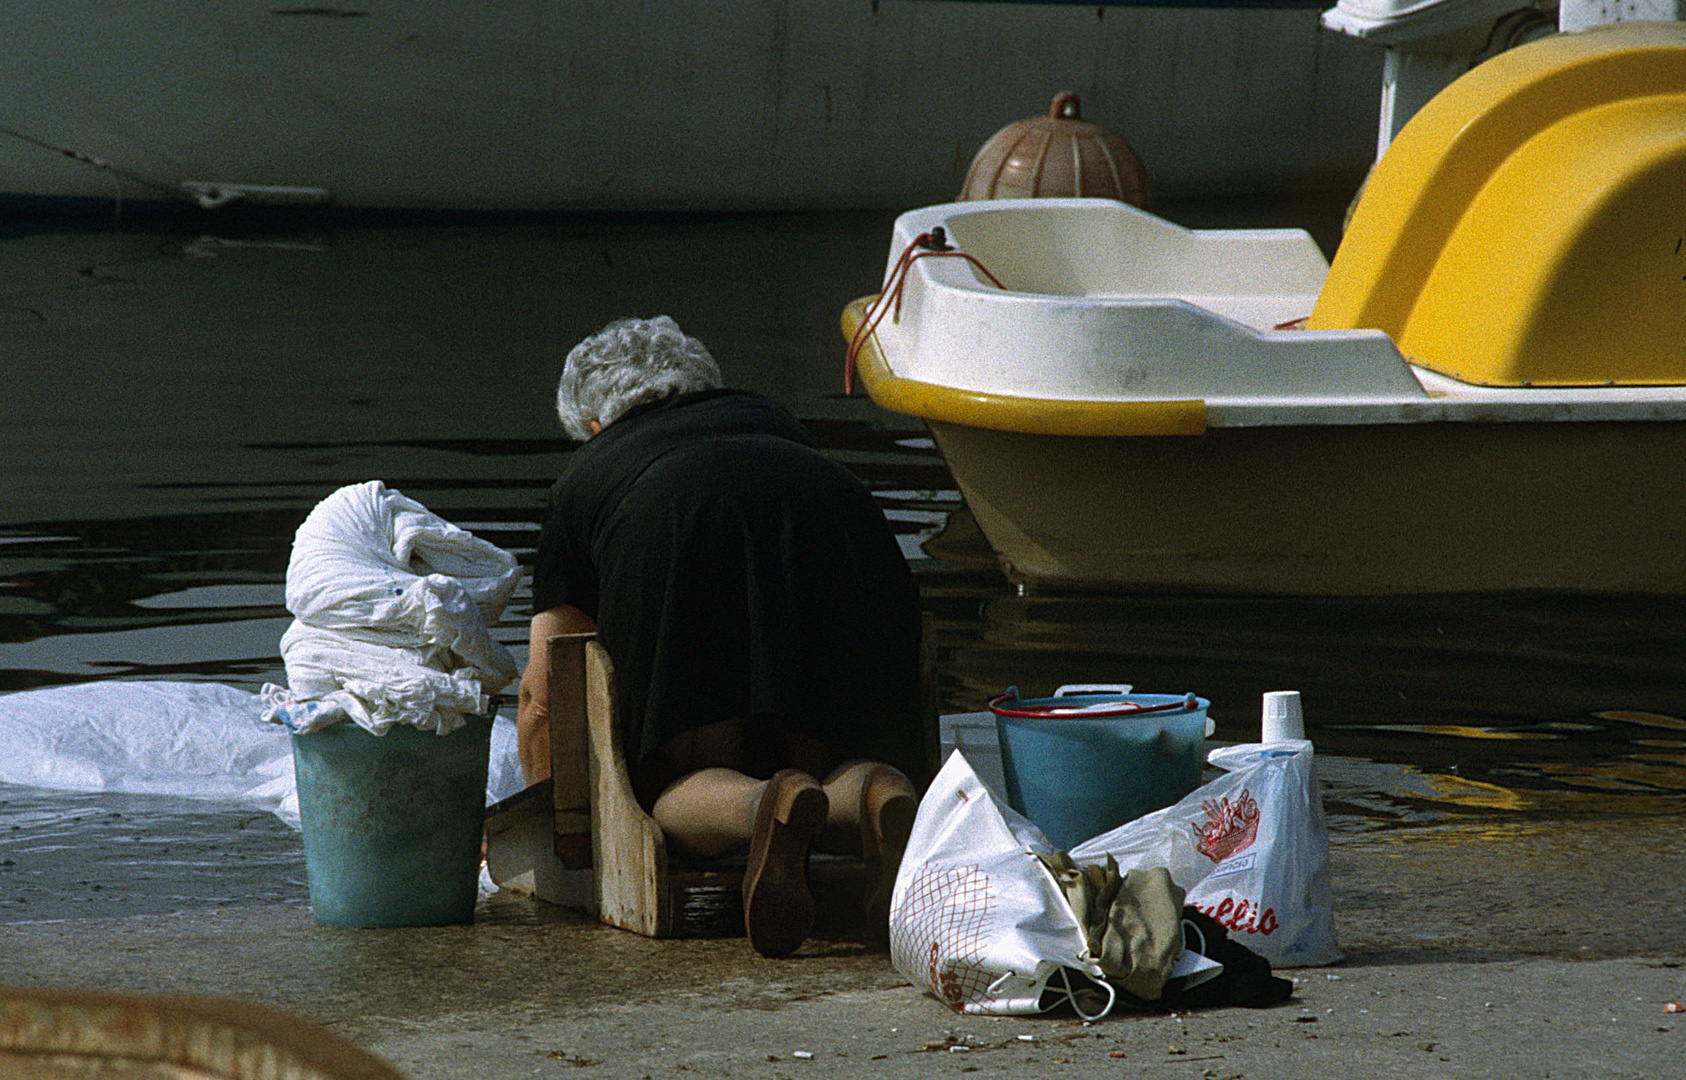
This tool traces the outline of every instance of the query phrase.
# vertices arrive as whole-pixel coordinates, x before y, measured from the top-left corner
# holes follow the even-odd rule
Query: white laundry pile
[[[265,718],[302,733],[347,720],[379,735],[400,723],[443,735],[462,727],[465,714],[485,714],[491,698],[519,676],[512,654],[490,634],[523,573],[513,555],[432,514],[418,502],[372,481],[342,488],[316,506],[296,534],[286,578],[286,603],[296,620],[280,641],[289,687],[264,686]]]

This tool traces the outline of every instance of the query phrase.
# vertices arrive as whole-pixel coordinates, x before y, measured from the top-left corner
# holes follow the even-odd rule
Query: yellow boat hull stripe
[[[860,344],[857,356],[857,374],[875,403],[889,410],[926,419],[1000,431],[1039,435],[1098,436],[1133,436],[1202,435],[1208,427],[1204,400],[1095,401],[1050,399],[964,390],[897,376],[886,363],[873,334]],[[875,297],[865,297],[848,304],[842,316],[843,334],[852,341]]]

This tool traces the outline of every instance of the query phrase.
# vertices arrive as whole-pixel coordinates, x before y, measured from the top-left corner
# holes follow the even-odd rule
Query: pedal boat
[[[1331,268],[1302,230],[1187,230],[1117,201],[1079,199],[980,201],[925,207],[897,219],[884,292],[852,303],[843,316],[854,369],[879,406],[923,418],[1009,579],[1025,587],[1327,595],[1535,590],[1686,594],[1686,24],[1628,24],[1541,40],[1494,57],[1454,82],[1407,124],[1372,172]]]

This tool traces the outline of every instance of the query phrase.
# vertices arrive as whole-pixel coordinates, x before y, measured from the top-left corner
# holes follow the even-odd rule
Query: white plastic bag
[[[1213,750],[1207,760],[1227,772],[1176,803],[1079,844],[1069,852],[1077,862],[1095,862],[1111,854],[1123,868],[1163,866],[1187,893],[1186,902],[1212,916],[1239,942],[1277,967],[1310,966],[1332,963],[1342,958],[1334,932],[1327,832],[1311,743],[1302,739],[1266,744],[1245,744]]]
[[[1039,1013],[1069,999],[1085,1018],[1097,1018],[1110,1010],[1116,995],[1089,954],[1083,931],[1063,894],[1035,855],[1053,851],[1036,826],[997,801],[958,751],[952,753],[924,796],[896,880],[890,912],[891,961],[900,973],[959,1012],[1000,1015]]]
[[[287,573],[286,602],[296,621],[280,642],[290,686],[265,686],[266,718],[302,732],[347,719],[379,735],[398,722],[446,735],[462,725],[463,714],[487,712],[490,696],[507,687],[519,675],[512,655],[489,634],[522,577],[516,557],[431,513],[419,503],[372,481],[339,489],[316,506],[296,533]]]

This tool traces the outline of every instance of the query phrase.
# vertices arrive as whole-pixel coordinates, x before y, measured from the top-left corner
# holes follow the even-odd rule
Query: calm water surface
[[[12,224],[0,238],[0,334],[8,375],[0,423],[0,692],[92,680],[214,680],[252,690],[283,677],[276,643],[288,620],[281,593],[292,532],[316,502],[340,485],[376,478],[529,560],[545,492],[568,452],[549,406],[563,350],[614,316],[668,312],[712,346],[730,382],[785,401],[875,492],[919,573],[926,607],[936,616],[943,710],[972,712],[1010,683],[1037,694],[1064,682],[1127,681],[1152,692],[1194,691],[1211,700],[1220,739],[1253,737],[1262,691],[1300,688],[1329,789],[1337,833],[1585,815],[1639,817],[1686,810],[1686,601],[1659,598],[1543,595],[1358,599],[1017,595],[999,575],[941,460],[916,424],[840,394],[840,308],[877,285],[892,214],[602,218],[440,224],[264,223],[222,219]],[[0,785],[0,921],[174,912],[258,901],[305,902],[298,837],[268,815],[220,804],[142,796],[71,794]],[[1292,207],[1171,207],[1167,215],[1190,224],[1311,225],[1325,241],[1338,204]],[[524,652],[527,596],[520,593],[497,633]]]

